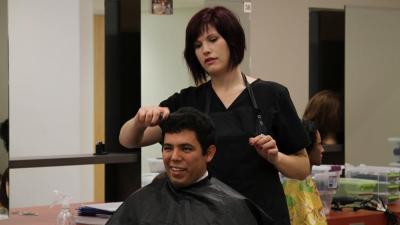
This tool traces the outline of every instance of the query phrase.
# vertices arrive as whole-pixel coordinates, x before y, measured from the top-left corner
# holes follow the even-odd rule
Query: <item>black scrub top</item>
[[[256,115],[248,91],[245,89],[228,108],[226,108],[211,87],[211,82],[209,81],[197,87],[190,87],[182,90],[160,103],[160,106],[167,107],[173,112],[184,106],[189,106],[208,113],[216,126],[217,142],[217,151],[209,166],[210,173],[256,203],[279,224],[290,225],[288,212],[285,197],[277,169],[270,163],[259,155],[253,147],[249,145],[249,138],[257,135],[255,130],[256,124]],[[286,88],[278,83],[263,81],[259,79],[250,84],[263,119],[268,134],[276,140],[279,151],[288,154],[293,154],[308,145],[308,140],[300,120]],[[207,104],[207,95],[210,100]]]

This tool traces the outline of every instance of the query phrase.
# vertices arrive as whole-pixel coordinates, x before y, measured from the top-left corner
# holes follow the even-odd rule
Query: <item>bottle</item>
[[[52,205],[50,206],[52,207],[57,204],[61,204],[61,210],[56,219],[56,225],[76,225],[75,219],[70,210],[70,199],[72,198],[59,191],[55,190],[54,192],[56,196],[56,198]]]

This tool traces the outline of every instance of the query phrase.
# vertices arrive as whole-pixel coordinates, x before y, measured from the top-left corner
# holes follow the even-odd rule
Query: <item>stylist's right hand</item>
[[[167,107],[151,106],[149,107],[141,107],[138,111],[136,115],[136,121],[140,126],[144,127],[155,126],[159,124],[162,120],[164,120],[169,117],[170,112],[168,108]]]
[[[268,135],[260,134],[259,136],[253,137],[249,139],[249,144],[255,147],[256,150],[259,155],[270,162],[271,163],[275,165],[278,162],[279,158],[279,151],[276,142],[273,138],[272,136]]]

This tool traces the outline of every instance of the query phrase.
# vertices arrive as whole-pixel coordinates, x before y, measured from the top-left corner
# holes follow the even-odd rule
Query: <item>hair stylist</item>
[[[124,124],[120,133],[120,143],[126,147],[131,148],[149,145],[160,141],[162,136],[161,130],[159,126],[160,121],[168,117],[169,113],[177,110],[181,107],[190,106],[198,109],[210,115],[216,126],[217,140],[216,144],[219,149],[209,167],[210,173],[256,203],[279,224],[290,225],[289,217],[284,194],[278,175],[278,171],[290,178],[304,179],[309,173],[310,168],[307,154],[305,148],[308,144],[308,140],[286,88],[278,83],[265,81],[251,77],[242,73],[239,67],[244,55],[245,45],[245,37],[243,29],[235,15],[225,7],[203,8],[193,16],[187,26],[184,56],[193,78],[197,86],[184,89],[160,103],[160,106],[144,107],[140,108],[135,116]]]

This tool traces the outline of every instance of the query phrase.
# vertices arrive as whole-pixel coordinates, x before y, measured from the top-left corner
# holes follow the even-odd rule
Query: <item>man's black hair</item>
[[[317,128],[314,122],[309,120],[302,120],[302,123],[308,137],[309,141],[309,145],[307,146],[306,147],[307,152],[310,152],[312,149],[317,140]]]
[[[183,107],[178,110],[170,114],[168,118],[160,123],[161,131],[162,129],[162,137],[161,144],[165,143],[164,142],[164,138],[166,133],[178,133],[184,130],[187,130],[195,132],[197,139],[200,144],[202,148],[203,156],[207,151],[208,147],[215,144],[215,128],[213,123],[211,119],[205,114],[194,108],[190,107]]]
[[[9,208],[9,198],[7,194],[6,187],[8,184],[9,186],[9,168],[7,168],[4,172],[1,178],[0,191],[0,205],[4,207],[8,210]]]
[[[7,118],[5,121],[0,124],[0,138],[2,138],[4,142],[5,147],[8,152],[9,148],[9,121]]]

